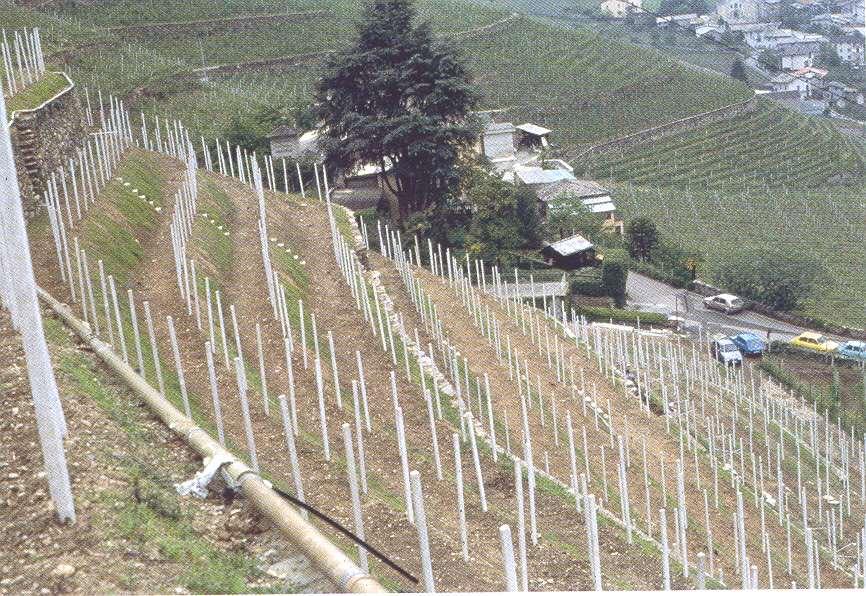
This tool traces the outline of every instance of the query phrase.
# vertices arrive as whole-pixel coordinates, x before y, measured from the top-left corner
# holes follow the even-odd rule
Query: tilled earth
[[[92,593],[183,593],[209,591],[288,590],[329,591],[333,589],[304,559],[286,545],[286,541],[243,500],[223,501],[217,480],[207,500],[177,496],[173,484],[191,478],[202,465],[195,453],[156,419],[88,353],[59,323],[44,312],[53,360],[68,427],[66,453],[78,520],[72,525],[59,524],[48,494],[20,337],[11,329],[8,313],[0,310],[0,408],[4,413],[0,423],[0,563],[0,594],[67,592]],[[287,580],[283,571],[288,563],[294,571]]]

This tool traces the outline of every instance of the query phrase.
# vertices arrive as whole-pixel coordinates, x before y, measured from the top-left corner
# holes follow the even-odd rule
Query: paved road
[[[807,329],[776,320],[761,314],[750,311],[729,315],[704,307],[702,296],[693,292],[676,288],[634,272],[629,272],[627,284],[628,303],[630,307],[647,311],[679,316],[685,319],[688,327],[702,326],[705,331],[732,334],[744,331],[749,331],[765,339],[769,336],[770,340],[789,340]]]

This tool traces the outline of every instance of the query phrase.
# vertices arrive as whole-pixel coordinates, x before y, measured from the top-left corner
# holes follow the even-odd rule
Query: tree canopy
[[[582,202],[578,196],[569,193],[565,193],[549,204],[547,218],[547,238],[553,241],[561,239],[569,235],[579,232],[585,236],[592,237],[596,236],[601,228],[601,222]]]
[[[354,44],[330,57],[326,65],[326,73],[317,86],[318,115],[323,125],[322,145],[330,165],[344,169],[360,164],[374,164],[390,174],[382,177],[388,188],[398,198],[401,218],[440,201],[459,183],[454,166],[461,153],[475,140],[476,132],[468,116],[477,102],[468,71],[452,46],[435,39],[428,24],[414,24],[415,12],[410,0],[375,0],[366,8]]]
[[[631,257],[645,261],[651,260],[653,250],[659,243],[657,228],[653,221],[646,217],[639,217],[630,221],[626,230],[626,237]]]
[[[783,311],[790,311],[801,305],[813,292],[824,276],[824,269],[820,260],[809,254],[798,253],[778,247],[757,251],[750,249],[741,249],[732,253],[721,265],[716,276],[718,281],[725,289],[763,303],[772,308]]]
[[[731,68],[730,76],[733,78],[748,83],[747,75],[745,69],[744,64],[738,56],[733,62]]]

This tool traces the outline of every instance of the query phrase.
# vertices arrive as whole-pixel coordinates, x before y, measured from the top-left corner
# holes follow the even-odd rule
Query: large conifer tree
[[[325,128],[322,144],[330,164],[343,168],[372,163],[384,168],[393,166],[392,175],[385,178],[388,188],[397,196],[402,217],[433,205],[457,186],[458,178],[454,166],[461,152],[473,142],[475,134],[467,119],[476,101],[467,70],[452,47],[434,38],[428,24],[414,25],[415,13],[410,0],[374,0],[366,7],[355,44],[331,57],[317,91],[318,112]]]

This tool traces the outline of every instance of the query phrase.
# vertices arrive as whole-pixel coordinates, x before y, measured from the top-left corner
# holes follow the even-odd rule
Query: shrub
[[[718,282],[729,291],[742,295],[762,303],[775,310],[790,311],[798,307],[804,299],[810,296],[824,275],[822,262],[810,254],[796,253],[774,246],[759,253],[752,250],[741,249],[731,254],[721,265],[717,275]]]
[[[569,284],[569,293],[572,295],[578,295],[594,297],[603,297],[608,295],[600,280],[595,280],[581,277],[572,279]]]
[[[664,325],[668,324],[667,318],[664,314],[650,312],[604,307],[577,306],[575,309],[576,314],[585,316],[588,320],[606,322],[612,320],[620,323],[636,325],[639,320],[641,324],[658,325]]]

